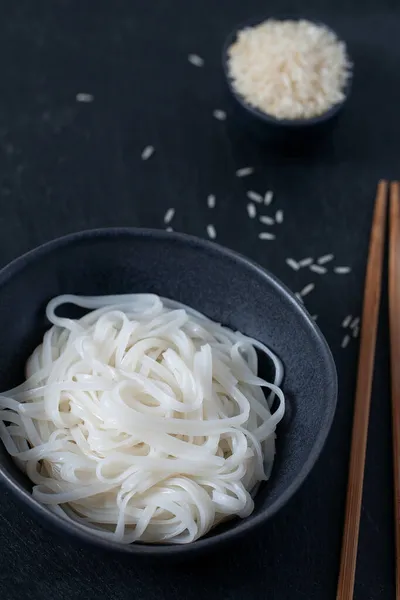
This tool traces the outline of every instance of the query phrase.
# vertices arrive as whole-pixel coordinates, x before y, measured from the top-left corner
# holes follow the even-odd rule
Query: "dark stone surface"
[[[339,404],[332,433],[318,465],[296,498],[258,535],[232,551],[178,566],[151,564],[108,556],[66,545],[34,524],[7,493],[0,494],[0,597],[6,600],[88,599],[207,599],[334,600],[343,518],[358,343],[354,341],[344,350],[339,347],[344,333],[339,325],[347,313],[360,314],[370,221],[377,179],[399,176],[400,10],[397,0],[323,0],[285,1],[195,0],[117,1],[16,0],[2,4],[0,29],[0,254],[3,265],[24,251],[59,235],[89,227],[123,225],[162,227],[166,208],[176,207],[175,229],[202,236],[209,221],[217,227],[218,241],[245,254],[271,270],[296,291],[313,280],[317,287],[307,298],[307,308],[314,313],[334,353],[339,373]],[[234,121],[216,122],[211,111],[226,106],[219,56],[225,35],[238,23],[264,10],[270,14],[296,12],[327,21],[348,43],[356,65],[353,94],[331,137],[312,154],[298,151],[279,153],[263,147],[240,130]],[[394,595],[390,414],[386,292],[385,288],[374,383],[355,600],[390,600]],[[249,189],[275,191],[275,205],[286,212],[274,243],[258,241],[261,226],[247,218],[245,191]],[[352,266],[351,276],[316,275],[304,270],[294,274],[285,264],[285,257],[317,256],[330,251],[336,254],[336,264]],[[205,57],[205,69],[197,69],[186,62],[190,51]],[[250,164],[256,169],[252,178],[236,179],[235,170]],[[139,156],[146,144],[154,144],[157,154],[144,164]],[[211,213],[204,202],[209,192],[217,195],[217,208]],[[75,103],[78,92],[94,94],[92,104]]]

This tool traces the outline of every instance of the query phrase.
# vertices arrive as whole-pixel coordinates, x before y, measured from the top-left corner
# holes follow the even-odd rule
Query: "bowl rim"
[[[342,37],[338,35],[334,29],[324,22],[320,20],[305,16],[296,16],[290,15],[262,16],[252,17],[236,26],[230,31],[225,40],[222,51],[222,65],[225,78],[227,84],[230,92],[236,101],[248,112],[254,117],[263,121],[267,124],[277,127],[300,129],[314,126],[324,123],[334,117],[342,108],[347,101],[351,92],[354,75],[354,64],[348,49],[348,45]],[[323,26],[335,35],[338,41],[343,42],[345,46],[346,55],[350,66],[347,79],[343,90],[344,98],[323,113],[310,118],[284,119],[279,119],[248,103],[244,97],[237,91],[230,76],[228,51],[230,47],[236,40],[240,31],[247,28],[257,26],[268,20],[274,20],[278,21],[289,20],[306,20],[314,24]]]
[[[58,533],[58,530],[79,540],[102,549],[138,555],[157,556],[165,558],[180,555],[188,556],[237,539],[268,520],[278,512],[298,490],[309,474],[320,455],[330,431],[336,409],[338,385],[336,368],[332,354],[324,336],[305,308],[282,282],[261,266],[244,256],[219,244],[187,234],[148,228],[124,227],[88,229],[56,238],[34,248],[16,258],[0,270],[0,287],[16,274],[22,271],[32,263],[57,249],[79,242],[95,238],[105,239],[114,237],[143,238],[162,240],[175,240],[184,246],[188,244],[202,251],[206,250],[235,261],[241,266],[256,273],[271,284],[282,295],[290,302],[308,327],[310,331],[318,340],[329,383],[326,393],[327,401],[322,423],[313,446],[303,466],[286,489],[271,505],[268,509],[255,516],[251,520],[245,519],[237,521],[234,529],[228,529],[211,537],[205,537],[189,544],[156,544],[134,543],[126,545],[96,536],[79,523],[67,520],[49,510],[41,504],[10,475],[5,470],[0,462],[0,480],[40,519]]]

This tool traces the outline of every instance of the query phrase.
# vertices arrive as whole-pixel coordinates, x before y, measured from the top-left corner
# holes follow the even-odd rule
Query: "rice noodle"
[[[222,520],[232,516],[247,517],[254,508],[252,496],[259,482],[269,477],[275,454],[275,430],[284,413],[284,396],[280,386],[284,371],[280,360],[263,344],[218,324],[192,309],[177,302],[147,294],[96,297],[60,296],[48,302],[46,314],[52,326],[27,362],[25,383],[0,395],[0,437],[7,451],[33,482],[33,497],[61,516],[79,522],[95,534],[121,543],[144,542],[189,543],[201,537]],[[273,379],[270,383],[257,376],[258,362],[256,349],[266,354],[273,368]],[[57,309],[63,304],[72,304],[91,311],[78,320],[57,316]],[[270,414],[274,398],[277,405]],[[269,390],[267,399],[262,388]]]

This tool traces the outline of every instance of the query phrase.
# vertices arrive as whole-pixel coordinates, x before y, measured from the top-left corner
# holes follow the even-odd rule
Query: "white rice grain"
[[[300,267],[304,267],[309,266],[313,263],[313,259],[312,257],[308,257],[299,261],[299,263],[298,263]]]
[[[350,324],[350,329],[353,329],[359,326],[360,321],[360,317],[357,317],[353,319]]]
[[[197,67],[203,67],[204,65],[204,59],[198,55],[196,54],[189,54],[188,57],[188,61],[193,65]]]
[[[300,296],[304,298],[306,296],[314,290],[315,286],[315,284],[313,283],[311,283],[307,285],[300,291]]]
[[[89,103],[93,102],[94,98],[95,97],[91,94],[87,93],[79,93],[77,94],[76,95],[76,101],[79,102],[85,103]]]
[[[339,266],[341,267],[336,267],[334,268],[334,272],[337,274],[347,274],[351,272],[351,268],[346,266]]]
[[[352,334],[353,338],[357,338],[359,335],[360,329],[357,325],[354,329],[353,327]]]
[[[274,240],[276,236],[274,234],[267,232],[261,232],[258,237],[259,237],[260,240]]]
[[[281,224],[283,223],[284,218],[284,214],[282,210],[277,210],[275,216],[276,223]]]
[[[208,208],[212,209],[215,208],[216,203],[216,199],[215,195],[211,194],[207,197],[207,204]]]
[[[334,255],[332,254],[327,254],[322,256],[317,259],[317,263],[320,265],[323,265],[333,260],[334,259]]]
[[[167,232],[172,232],[175,230],[170,226],[169,225],[166,229]]]
[[[299,265],[295,260],[291,258],[287,258],[286,260],[286,264],[291,268],[296,271],[298,271],[300,267],[299,266]]]
[[[268,216],[264,215],[262,215],[261,217],[260,215],[259,221],[263,224],[270,226],[274,225],[275,223],[274,219]]]
[[[216,235],[216,230],[214,226],[215,225],[210,224],[208,225],[207,226],[207,235],[208,235],[210,239],[215,239],[217,234]]]
[[[155,150],[153,146],[149,145],[145,147],[142,152],[141,155],[142,160],[147,160],[154,154]]]
[[[342,323],[342,327],[345,328],[347,328],[350,324],[352,319],[352,315],[350,314],[344,318],[344,319]]]
[[[252,167],[243,167],[245,168],[238,169],[236,172],[236,176],[240,178],[248,176],[254,173],[254,168]]]
[[[267,206],[269,206],[272,202],[274,194],[272,194],[274,193],[270,190],[266,192],[264,198],[264,204]]]
[[[263,199],[261,195],[256,192],[252,190],[248,190],[246,194],[248,198],[249,199],[255,202],[260,203],[261,203]]]
[[[346,348],[348,345],[350,341],[350,337],[347,333],[343,338],[341,344],[341,346],[342,348]]]
[[[225,111],[219,109],[215,109],[213,112],[213,115],[215,119],[222,121],[226,120],[226,118],[227,116]]]
[[[164,216],[164,222],[165,224],[169,224],[172,220],[175,214],[175,209],[173,208],[169,208],[166,212]]]
[[[253,218],[252,219],[256,217],[256,207],[253,202],[252,204],[251,202],[247,204],[247,210],[249,218]]]
[[[324,267],[319,265],[313,264],[309,266],[311,271],[321,275],[327,273],[327,269]]]

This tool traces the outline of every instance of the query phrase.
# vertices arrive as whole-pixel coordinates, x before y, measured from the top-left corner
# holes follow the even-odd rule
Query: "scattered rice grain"
[[[253,174],[254,170],[254,168],[252,167],[243,167],[245,168],[238,169],[236,172],[236,176],[239,177],[245,177],[250,175]]]
[[[259,237],[260,240],[274,240],[276,236],[274,234],[267,232],[261,232],[258,237]]]
[[[346,348],[350,341],[350,336],[346,334],[343,339],[341,345],[342,348]]]
[[[77,102],[88,103],[93,102],[94,98],[95,97],[91,94],[87,93],[80,93],[76,94],[76,100]]]
[[[278,210],[275,215],[275,217],[276,223],[281,224],[282,224],[284,219],[284,215],[282,210]]]
[[[360,330],[360,329],[357,325],[354,329],[353,327],[352,334],[353,338],[357,338],[359,334]]]
[[[188,61],[193,65],[197,67],[203,67],[204,65],[204,59],[198,55],[196,54],[189,54],[188,57]]]
[[[211,240],[216,238],[216,230],[214,226],[215,225],[210,224],[208,225],[207,226],[207,234]]]
[[[344,318],[344,319],[342,323],[342,327],[345,328],[347,328],[350,324],[352,319],[352,315],[350,314]]]
[[[324,267],[319,265],[313,264],[309,266],[311,271],[321,275],[327,273],[327,269]]]
[[[298,271],[300,267],[299,266],[299,265],[295,260],[291,258],[287,258],[286,260],[286,264],[291,268],[296,271]],[[261,221],[261,218],[260,219]]]
[[[270,217],[265,215],[261,215],[263,216],[260,216],[259,220],[261,223],[269,226],[274,225],[275,222],[273,218]]]
[[[264,198],[264,204],[267,206],[269,206],[271,203],[273,199],[274,193],[270,190],[266,192]]]
[[[227,116],[225,111],[219,109],[215,109],[213,112],[213,115],[215,119],[222,121],[226,120],[226,118]]]
[[[174,231],[173,227],[169,226],[166,228],[167,233],[168,232],[172,232]]]
[[[153,146],[149,145],[143,149],[141,156],[142,160],[147,160],[154,154],[155,150]]]
[[[261,203],[263,199],[261,195],[256,192],[252,190],[248,190],[246,194],[249,199],[256,202]]]
[[[175,209],[173,208],[169,208],[166,212],[164,216],[164,223],[167,224],[171,222],[175,214]]]
[[[327,254],[322,256],[317,259],[317,263],[320,265],[323,265],[329,262],[334,259],[334,255],[332,254]]]
[[[247,210],[249,218],[253,218],[252,219],[256,217],[256,208],[254,204],[255,203],[248,203],[247,206]]]
[[[306,285],[300,292],[301,297],[305,298],[304,297],[314,290],[315,286],[315,284],[313,283],[309,283],[311,284]]]
[[[351,268],[350,267],[346,267],[342,266],[344,267],[336,267],[334,268],[334,272],[337,274],[347,274],[351,272]]]
[[[360,317],[357,317],[353,319],[350,324],[350,328],[352,329],[359,326],[360,321]]]
[[[207,204],[208,208],[212,209],[215,208],[216,203],[216,199],[215,195],[211,194],[207,197]]]
[[[299,261],[299,263],[298,263],[300,267],[304,267],[309,266],[313,263],[313,259],[312,257],[308,257]]]

